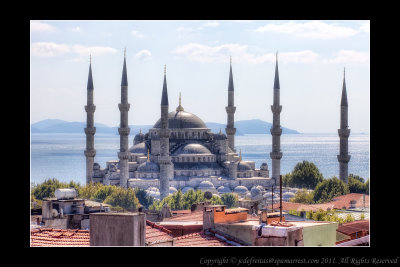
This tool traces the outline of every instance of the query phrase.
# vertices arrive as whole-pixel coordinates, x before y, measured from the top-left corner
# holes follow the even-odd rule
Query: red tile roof
[[[205,247],[220,246],[231,246],[228,243],[214,236],[207,235],[202,232],[198,232],[200,233],[194,233],[174,238],[174,246],[184,247],[189,246]]]
[[[164,226],[157,225],[147,220],[146,221],[146,245],[152,245],[152,244],[165,242],[174,240],[171,234],[171,231],[163,227]]]
[[[344,223],[338,226],[337,231],[344,234],[349,235],[364,231],[365,232],[369,232],[369,220],[359,220],[361,221],[357,221],[346,223]]]
[[[67,229],[39,228],[31,229],[31,246],[44,246],[48,247],[53,246],[90,246],[90,234],[89,230]],[[156,225],[150,221],[146,220],[146,245],[150,245],[154,244],[173,240],[173,238],[170,231],[162,226]]]
[[[76,247],[85,246],[90,246],[90,235],[88,230],[57,229],[47,228],[37,228],[32,230],[31,231],[31,246],[44,246],[48,247],[71,246]]]
[[[350,240],[350,241],[340,243],[335,246],[368,246],[370,242],[370,236],[368,235],[357,239]]]
[[[197,210],[199,211],[194,211],[188,214],[182,214],[174,216],[168,218],[164,218],[163,222],[164,221],[190,221],[203,222],[203,211],[201,210]]]

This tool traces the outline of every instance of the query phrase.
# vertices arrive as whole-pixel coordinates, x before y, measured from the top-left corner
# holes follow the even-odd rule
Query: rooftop
[[[337,231],[347,235],[350,235],[362,231],[369,232],[369,220],[360,220],[362,221],[357,221],[346,223],[340,224],[337,230]]]
[[[174,246],[182,247],[185,246],[206,247],[221,246],[231,246],[231,245],[223,240],[211,235],[207,235],[203,232],[198,232],[200,233],[194,233],[174,238]]]

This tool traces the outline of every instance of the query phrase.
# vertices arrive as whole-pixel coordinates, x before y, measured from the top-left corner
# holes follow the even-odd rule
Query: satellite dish
[[[212,198],[212,193],[208,191],[207,190],[204,194],[204,197],[209,200]]]

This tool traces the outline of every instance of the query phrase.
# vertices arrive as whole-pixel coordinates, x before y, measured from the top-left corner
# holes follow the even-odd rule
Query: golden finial
[[[177,108],[176,107],[176,111],[180,112],[178,111],[184,111],[184,109],[181,104],[181,91],[179,94],[179,104]]]
[[[164,66],[164,75],[166,75],[166,63]]]
[[[240,161],[242,161],[242,157],[241,148],[240,151]]]
[[[149,150],[148,148],[147,158],[147,162],[151,161],[149,159]]]

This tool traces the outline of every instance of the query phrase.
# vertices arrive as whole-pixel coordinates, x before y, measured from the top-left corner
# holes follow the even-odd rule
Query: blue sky
[[[46,119],[60,119],[68,121],[85,121],[86,88],[90,55],[91,53],[94,85],[95,121],[112,126],[119,125],[120,85],[124,50],[126,46],[130,109],[129,114],[129,124],[153,124],[159,119],[164,65],[166,63],[170,111],[178,106],[179,91],[182,93],[182,105],[186,111],[196,114],[206,122],[226,123],[226,113],[229,66],[229,57],[232,56],[236,111],[234,120],[257,119],[272,122],[272,113],[270,107],[272,103],[275,60],[275,52],[278,51],[282,111],[281,116],[281,125],[305,133],[334,133],[339,128],[340,102],[344,66],[346,70],[346,79],[349,108],[349,126],[353,133],[370,132],[370,30],[369,21],[164,21],[31,21],[30,30],[31,53],[30,57],[31,123]]]

